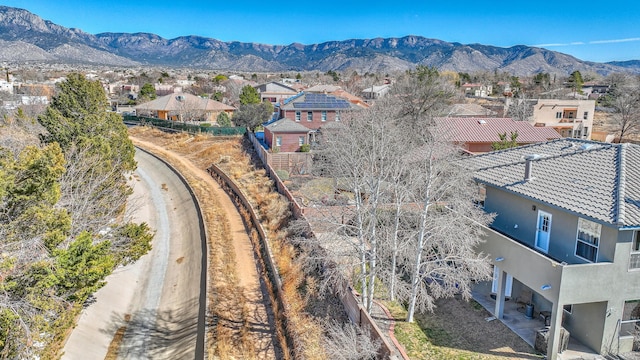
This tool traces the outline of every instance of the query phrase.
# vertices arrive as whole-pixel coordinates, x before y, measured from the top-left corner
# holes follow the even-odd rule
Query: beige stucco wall
[[[538,124],[544,124],[544,126],[559,127],[570,127],[573,129],[579,129],[581,125],[588,128],[587,136],[582,135],[580,138],[585,139],[591,139],[591,133],[593,129],[593,120],[595,109],[595,100],[569,100],[547,99],[539,99],[537,104],[535,105],[531,122],[533,125]],[[570,108],[577,108],[576,115],[576,122],[560,122],[561,119],[556,118],[556,113]],[[588,118],[584,119],[585,111]]]

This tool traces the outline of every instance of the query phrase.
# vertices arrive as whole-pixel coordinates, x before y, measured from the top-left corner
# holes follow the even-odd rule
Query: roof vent
[[[532,154],[525,156],[526,163],[525,161],[525,170],[524,181],[529,181],[533,179],[533,175],[532,170],[533,165],[532,164],[534,160],[539,160],[542,156],[538,154]]]
[[[484,120],[480,119],[479,121],[478,119],[478,123],[482,125],[486,124],[487,122]]]
[[[580,149],[585,151],[590,149],[594,147],[596,145],[589,143],[585,143],[580,146]]]
[[[177,97],[176,95],[176,100],[181,101],[183,101],[185,99],[183,95],[178,95]]]

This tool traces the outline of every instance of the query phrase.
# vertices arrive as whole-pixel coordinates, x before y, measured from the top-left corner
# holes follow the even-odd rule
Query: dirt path
[[[220,256],[235,257],[232,273],[219,273],[224,269],[212,269],[209,274],[210,280],[209,291],[216,293],[208,297],[212,303],[208,307],[224,304],[227,308],[229,320],[217,315],[213,315],[210,331],[214,332],[209,338],[210,353],[225,356],[232,351],[245,358],[268,359],[276,358],[275,333],[273,322],[269,315],[269,301],[262,289],[251,243],[238,210],[224,191],[205,170],[198,167],[182,154],[153,143],[151,139],[143,139],[132,135],[131,139],[135,145],[151,152],[167,161],[183,175],[193,189],[203,210],[209,238],[209,258],[211,266],[228,260],[219,260]],[[227,249],[217,246],[216,238],[229,236],[233,245],[233,254],[224,253]],[[242,294],[228,294],[239,289]],[[223,342],[226,344],[211,344],[211,342]],[[223,220],[227,224],[220,224]]]

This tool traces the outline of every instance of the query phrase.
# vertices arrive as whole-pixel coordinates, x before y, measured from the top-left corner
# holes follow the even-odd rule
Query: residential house
[[[448,137],[454,142],[460,145],[466,151],[470,153],[480,153],[492,151],[492,144],[500,141],[499,134],[506,134],[508,141],[512,133],[518,133],[516,141],[519,146],[528,144],[544,142],[555,139],[561,138],[559,134],[551,128],[538,128],[533,126],[527,122],[515,121],[510,118],[477,118],[455,117],[436,118],[436,120],[441,126],[442,135]]]
[[[339,122],[344,113],[364,108],[344,98],[324,93],[309,93],[305,91],[283,101],[277,107],[278,119],[265,124],[265,141],[270,148],[277,147],[284,152],[299,150],[300,145],[307,143],[314,143],[316,139],[316,133],[323,127]],[[303,132],[306,136],[305,141],[301,140]],[[280,136],[281,142],[277,141]],[[275,137],[275,133],[280,134]]]
[[[460,86],[466,95],[474,96],[479,97],[486,97],[490,96],[493,92],[493,85],[489,84],[471,83],[465,83]]]
[[[13,82],[8,82],[4,80],[0,80],[0,91],[6,92],[10,94],[13,94],[14,92],[14,86]]]
[[[487,255],[494,266],[495,317],[504,318],[505,298],[514,298],[523,293],[527,294],[531,313],[544,315],[548,326],[547,359],[557,360],[561,341],[561,327],[569,332],[571,341],[577,341],[599,354],[615,354],[631,351],[640,321],[640,173],[640,146],[632,144],[609,144],[567,138],[478,155],[463,160],[463,164],[474,171],[476,181],[485,186],[484,200],[480,201],[486,212],[496,214],[494,222],[485,232],[485,241],[478,246],[477,251]]]
[[[212,99],[199,97],[188,93],[173,93],[155,99],[146,103],[140,104],[135,107],[136,113],[140,116],[149,116],[165,120],[186,121],[216,121],[218,115],[222,112],[226,112],[231,118],[235,108]]]
[[[533,107],[533,113],[531,122],[536,126],[545,127],[551,127],[557,130],[562,137],[569,137],[583,139],[591,139],[591,133],[593,129],[593,121],[595,110],[595,100],[570,100],[548,99],[539,99]]]
[[[300,151],[301,146],[309,143],[309,137],[310,129],[301,124],[286,118],[284,118],[277,121],[272,122],[264,126],[264,135],[265,141],[269,146],[271,148],[276,148],[282,152],[293,152]]]
[[[286,99],[295,95],[299,92],[298,91],[284,84],[276,82],[267,82],[269,83],[262,84],[255,87],[259,94],[262,102],[268,101],[275,105]]]
[[[279,106],[279,118],[286,118],[302,124],[306,127],[312,130],[317,130],[327,123],[339,121],[343,113],[362,109],[362,107],[354,104],[343,98],[328,94],[322,93],[307,93],[306,91],[286,100]]]
[[[388,84],[384,84],[382,85],[373,85],[362,90],[362,97],[367,100],[375,100],[381,98],[387,94],[390,90],[392,85]]]

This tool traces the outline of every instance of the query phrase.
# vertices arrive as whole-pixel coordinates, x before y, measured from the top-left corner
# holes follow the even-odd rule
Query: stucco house
[[[216,121],[217,117],[221,112],[225,112],[231,117],[236,108],[225,104],[212,99],[199,97],[188,93],[173,93],[161,97],[155,98],[157,99],[135,106],[136,112],[139,116],[149,116],[165,120],[186,121]]]
[[[297,94],[298,92],[297,90],[284,84],[276,82],[270,82],[255,86],[253,87],[259,92],[260,96],[262,102],[268,101],[275,105],[281,101]]]
[[[533,114],[530,122],[535,126],[544,127],[552,127],[563,137],[567,137],[591,140],[591,133],[593,130],[593,121],[595,110],[595,100],[579,100],[539,99],[533,107]]]
[[[480,153],[492,151],[492,144],[500,141],[499,134],[506,134],[508,140],[512,132],[518,134],[516,141],[518,146],[527,144],[538,143],[561,138],[559,134],[552,128],[541,128],[535,127],[527,122],[515,121],[510,118],[479,118],[457,117],[445,117],[435,119],[443,131],[443,135],[462,147],[466,151],[470,153]]]
[[[562,328],[569,332],[571,341],[577,341],[598,354],[615,354],[631,351],[640,320],[640,146],[632,144],[610,144],[567,138],[478,155],[463,160],[463,164],[474,172],[476,181],[483,185],[485,190],[478,202],[487,212],[496,214],[493,224],[486,229],[485,240],[476,250],[488,256],[494,266],[495,317],[504,318],[505,300],[527,293],[534,313],[544,315],[548,328],[547,359],[559,359]]]

